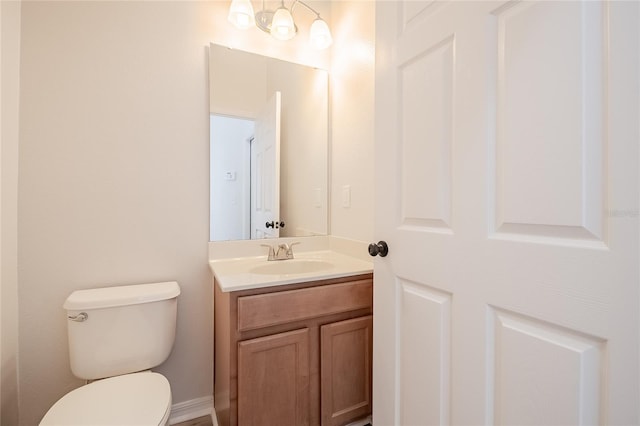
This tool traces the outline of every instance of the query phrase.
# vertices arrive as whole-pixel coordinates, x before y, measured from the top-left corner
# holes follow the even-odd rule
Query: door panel
[[[511,2],[490,13],[491,47],[487,53],[493,63],[489,68],[490,78],[498,83],[495,89],[495,119],[489,123],[489,131],[496,134],[489,141],[495,140],[495,164],[490,165],[495,176],[495,229],[498,233],[559,238],[570,244],[575,239],[601,240],[603,236],[603,195],[605,186],[603,168],[606,91],[602,58],[608,56],[606,33],[605,6],[596,2]]]
[[[406,63],[402,64],[400,69],[402,93],[400,108],[402,117],[402,192],[402,222],[404,226],[432,229],[450,230],[451,220],[451,156],[453,75],[453,38],[449,37],[433,46],[427,46],[427,50],[413,54]]]
[[[267,222],[280,222],[280,158],[281,92],[275,92],[273,96],[269,99],[255,121],[255,137],[251,143],[251,239],[274,238],[279,237],[279,230],[276,226],[269,228],[265,227]]]
[[[493,369],[491,391],[495,398],[492,409],[494,414],[493,424],[506,425],[520,424],[537,425],[560,425],[599,424],[601,419],[599,409],[603,404],[604,394],[601,390],[603,385],[604,357],[605,342],[601,339],[581,334],[517,314],[491,308],[488,340],[489,344],[489,370]]]
[[[449,423],[450,405],[449,395],[451,378],[450,374],[451,306],[451,295],[422,284],[399,279],[398,288],[398,344],[400,351],[398,369],[400,424],[413,425],[422,425],[445,424]]]
[[[389,242],[389,256],[375,259],[374,310],[374,418],[377,425],[475,424],[639,424],[639,249],[638,202],[639,26],[640,5],[636,2],[401,1],[376,3],[376,169],[386,171],[376,176],[376,238]]]

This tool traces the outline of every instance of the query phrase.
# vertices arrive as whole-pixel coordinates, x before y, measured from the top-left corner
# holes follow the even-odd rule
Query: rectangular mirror
[[[325,235],[328,231],[328,75],[327,71],[212,44],[209,51],[210,103],[210,241]],[[276,93],[279,100],[279,119],[269,118],[270,128],[255,123]],[[266,134],[270,139],[266,148],[262,142]]]

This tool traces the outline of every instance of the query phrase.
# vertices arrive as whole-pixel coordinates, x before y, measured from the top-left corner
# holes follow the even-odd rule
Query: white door
[[[375,259],[374,321],[374,425],[381,426],[448,424],[555,425],[640,424],[638,192],[639,2],[554,1],[466,2],[421,2],[413,1],[378,2],[376,14],[376,237],[389,243],[389,256]]]
[[[274,238],[279,237],[280,173],[280,127],[281,93],[276,91],[255,120],[255,136],[251,144],[251,239]]]

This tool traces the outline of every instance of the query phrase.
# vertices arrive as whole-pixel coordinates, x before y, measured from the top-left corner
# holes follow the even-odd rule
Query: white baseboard
[[[212,415],[213,411],[213,396],[208,396],[178,403],[172,405],[171,413],[169,420],[169,424],[172,425],[208,415]],[[215,420],[213,425],[216,425]]]

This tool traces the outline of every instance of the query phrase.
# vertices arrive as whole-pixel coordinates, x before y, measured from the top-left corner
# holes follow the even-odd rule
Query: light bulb
[[[291,14],[288,9],[281,7],[276,10],[273,18],[270,32],[273,37],[280,40],[289,40],[293,38],[296,33],[296,29]]]
[[[328,26],[325,21],[318,17],[312,24],[310,29],[309,38],[310,44],[315,48],[319,50],[325,49],[331,45],[333,40]]]
[[[243,30],[251,27],[255,24],[254,11],[250,0],[232,0],[228,15],[228,21],[232,23],[236,27]]]

